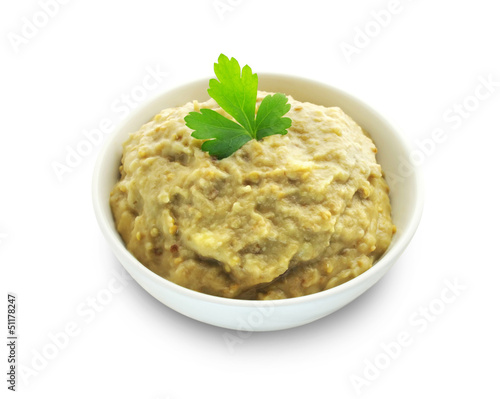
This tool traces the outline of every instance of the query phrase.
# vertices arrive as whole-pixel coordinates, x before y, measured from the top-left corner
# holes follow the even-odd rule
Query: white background
[[[221,0],[232,7],[217,11],[212,0],[68,1],[45,18],[39,1],[2,1],[0,16],[2,33],[0,86],[2,125],[0,151],[1,190],[0,245],[2,312],[6,312],[8,290],[18,295],[18,360],[26,369],[18,375],[17,394],[22,398],[225,398],[286,397],[357,398],[353,376],[366,379],[360,397],[375,398],[499,397],[498,371],[499,341],[498,305],[500,298],[498,163],[499,146],[500,66],[498,9],[495,1],[403,0],[382,28],[373,13],[388,9],[389,1],[307,1]],[[413,242],[388,275],[366,294],[333,315],[306,326],[280,332],[255,333],[230,345],[226,339],[236,333],[193,321],[165,307],[150,296],[126,276],[103,239],[92,213],[90,186],[93,165],[100,145],[94,145],[78,164],[58,178],[54,166],[85,140],[84,131],[98,128],[102,121],[120,122],[126,110],[116,111],[123,95],[142,94],[139,86],[152,68],[168,73],[154,89],[148,90],[142,101],[179,84],[213,74],[213,63],[222,51],[259,72],[277,72],[305,76],[345,89],[369,103],[398,124],[418,151],[418,143],[430,139],[434,130],[443,129],[447,139],[416,155],[425,175],[426,203],[422,222]],[[382,348],[406,331],[411,342],[385,364]],[[440,297],[447,281],[462,286],[444,307]],[[3,343],[0,362],[2,398],[6,392],[7,350]],[[430,323],[418,311],[431,305],[437,314]],[[376,361],[386,369],[371,371],[369,381],[364,373]],[[355,44],[364,45],[349,56],[341,48]],[[459,118],[452,109],[465,103],[467,114]],[[482,99],[474,99],[476,88],[487,80],[495,82],[479,90]],[[28,39],[30,29],[24,26],[34,20],[40,27]],[[369,29],[371,36],[360,44],[360,30]],[[76,330],[71,338],[62,338],[67,325]],[[6,341],[6,316],[2,316],[2,335]],[[115,288],[111,297],[104,292],[110,284]],[[53,336],[58,337],[60,349],[51,344]],[[89,305],[93,298],[99,298],[95,310]]]

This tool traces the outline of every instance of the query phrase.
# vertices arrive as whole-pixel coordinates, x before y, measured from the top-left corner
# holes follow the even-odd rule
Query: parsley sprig
[[[192,137],[206,141],[202,144],[201,149],[220,159],[228,157],[252,139],[260,140],[267,136],[278,134],[285,135],[291,124],[291,119],[283,116],[290,110],[290,106],[285,95],[280,93],[266,96],[262,101],[256,115],[256,106],[258,79],[257,74],[252,73],[251,69],[247,64],[241,69],[237,60],[221,54],[214,66],[215,75],[218,79],[210,79],[208,93],[217,103],[220,107],[233,117],[235,121],[227,118],[212,109],[202,109],[198,112],[190,112],[185,118],[186,125],[193,130]]]

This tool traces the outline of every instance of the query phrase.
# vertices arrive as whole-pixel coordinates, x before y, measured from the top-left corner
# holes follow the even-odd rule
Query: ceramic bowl
[[[137,130],[164,108],[182,105],[195,99],[199,101],[207,100],[208,78],[200,80],[171,89],[144,104],[122,122],[103,144],[95,166],[93,181],[93,203],[97,220],[104,236],[114,254],[132,277],[151,295],[167,306],[187,316],[205,323],[230,329],[252,331],[267,331],[291,328],[313,322],[338,310],[365,292],[384,276],[406,248],[415,232],[420,220],[422,208],[422,190],[418,170],[402,168],[402,163],[409,159],[410,148],[403,134],[383,116],[371,107],[355,97],[334,87],[318,82],[298,77],[282,75],[259,73],[259,90],[284,93],[292,96],[296,99],[326,106],[339,106],[370,134],[378,149],[377,158],[388,178],[393,220],[398,229],[387,252],[365,273],[339,286],[314,294],[296,298],[267,301],[257,301],[222,298],[197,292],[175,284],[155,274],[139,262],[126,248],[115,227],[109,203],[109,194],[119,175],[118,171],[122,154],[122,144],[130,133]]]

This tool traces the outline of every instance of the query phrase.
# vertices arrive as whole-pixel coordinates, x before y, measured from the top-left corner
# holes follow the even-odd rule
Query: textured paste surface
[[[191,137],[192,130],[185,125],[184,118],[190,111],[211,108],[230,118],[212,99],[203,103],[191,102],[181,107],[164,109],[124,143],[120,180],[112,190],[110,201],[117,228],[130,252],[149,269],[172,282],[194,290],[218,296],[251,299],[275,299],[301,296],[331,288],[355,277],[367,270],[388,248],[395,228],[391,221],[388,188],[375,155],[377,151],[373,142],[353,120],[337,107],[327,108],[309,103],[303,103],[288,97],[292,110],[286,115],[294,121],[286,136],[269,136],[260,141],[252,140],[231,156],[222,160],[214,159],[200,149],[202,141]],[[258,92],[257,107],[268,92]]]

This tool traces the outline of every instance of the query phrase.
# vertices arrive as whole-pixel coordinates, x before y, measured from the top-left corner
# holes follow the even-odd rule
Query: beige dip
[[[395,227],[391,221],[388,187],[375,157],[377,150],[373,142],[353,120],[337,107],[326,108],[322,106],[299,102],[288,96],[291,109],[287,115],[293,122],[286,135],[269,136],[260,141],[252,140],[228,158],[216,160],[200,149],[202,141],[191,137],[192,130],[185,125],[184,118],[190,111],[211,108],[229,117],[212,99],[203,103],[191,102],[181,107],[164,109],[124,143],[120,180],[112,190],[110,202],[118,230],[131,253],[153,272],[175,283],[194,290],[223,297],[253,299],[275,299],[295,297],[318,292],[339,285],[365,272],[388,249]],[[268,93],[258,92],[257,106]]]

